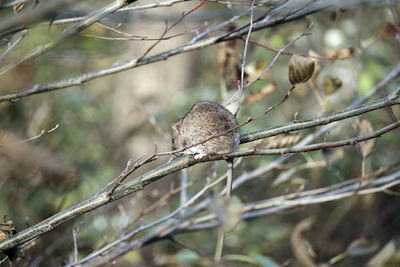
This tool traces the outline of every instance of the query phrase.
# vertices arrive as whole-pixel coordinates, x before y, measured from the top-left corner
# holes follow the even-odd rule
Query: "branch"
[[[95,11],[89,14],[85,19],[69,28],[65,30],[59,35],[55,39],[55,40],[44,45],[41,45],[27,53],[25,56],[19,59],[15,62],[8,65],[4,67],[0,70],[0,75],[4,74],[4,73],[18,65],[24,62],[35,59],[45,53],[58,46],[68,39],[74,36],[91,25],[95,23],[105,16],[109,14],[114,12],[127,4],[128,0],[117,0],[105,7]],[[0,31],[1,33],[1,26]]]
[[[49,218],[35,225],[20,232],[12,237],[0,242],[0,253],[6,250],[31,240],[43,234],[52,230],[56,227],[77,217],[106,204],[141,190],[149,184],[165,176],[187,167],[203,162],[226,159],[228,157],[258,155],[282,155],[290,153],[304,152],[308,150],[294,147],[290,148],[276,150],[272,153],[267,150],[256,150],[244,151],[223,155],[218,155],[208,156],[198,160],[191,157],[181,157],[171,162],[158,167],[117,188],[113,194],[109,196],[107,192],[84,201],[56,214]],[[348,110],[339,113],[342,119],[358,115],[375,109],[393,105],[400,104],[399,89],[390,96],[380,100]],[[380,135],[398,126],[399,121],[371,134],[346,141],[348,145],[363,141]],[[294,122],[293,123],[279,127],[280,133],[304,129],[304,124]],[[310,151],[329,145],[336,146],[335,142],[327,143],[311,145],[307,148]],[[253,136],[253,138],[260,136],[250,132],[244,140],[251,141],[249,137]],[[272,129],[263,131],[265,136],[271,136],[271,132],[277,131]],[[329,122],[317,118],[321,126]],[[335,117],[334,113],[325,117]],[[303,123],[314,123],[312,121]],[[313,147],[318,146],[319,148]]]
[[[330,114],[310,120],[294,121],[290,122],[290,123],[254,132],[241,135],[240,142],[243,143],[249,142],[280,134],[314,127],[328,124],[337,121],[345,119],[369,112],[373,110],[382,108],[386,106],[390,106],[400,104],[400,88],[398,88],[391,96],[366,104],[355,107],[351,107],[335,113]],[[400,64],[398,67],[400,73]]]
[[[43,18],[47,16],[51,15],[51,13],[60,8],[63,8],[72,4],[79,1],[73,0],[59,0],[57,1],[49,1],[44,4],[46,5],[40,5],[35,9],[25,11],[21,13],[17,16],[13,15],[11,18],[7,18],[1,21],[0,26],[0,38],[1,38],[13,31],[17,28],[26,28],[26,26],[37,22]]]
[[[354,183],[350,184],[347,182],[342,183],[341,186],[320,188],[303,192],[290,194],[260,201],[244,204],[243,209],[242,220],[248,220],[280,212],[298,207],[340,200],[350,197],[354,197],[354,191],[359,187],[359,182],[354,179]],[[112,243],[122,244],[110,251],[111,246],[101,250],[102,253],[92,252],[97,256],[86,257],[76,264],[89,264],[92,266],[98,266],[118,257],[127,252],[150,244],[162,240],[170,238],[180,233],[182,233],[205,230],[218,227],[219,223],[214,214],[208,214],[201,217],[184,221],[175,221],[175,223],[168,222],[141,238],[129,242],[121,243],[124,237]],[[400,171],[389,175],[375,179],[369,182],[364,182],[363,186],[369,185],[371,187],[357,191],[359,195],[371,194],[381,192],[385,192],[392,187],[400,184]]]
[[[168,58],[179,54],[204,48],[225,41],[233,39],[238,39],[248,32],[249,25],[235,29],[228,33],[221,34],[207,39],[196,39],[195,42],[191,41],[183,45],[154,55],[145,57],[139,60],[133,59],[121,64],[116,64],[107,68],[94,71],[66,79],[42,84],[37,84],[29,88],[17,92],[0,95],[0,103],[7,101],[17,100],[23,97],[52,91],[70,87],[80,85],[91,80],[110,75],[127,70],[148,64],[168,59]],[[336,0],[322,2],[316,1],[307,4],[308,8],[305,10],[299,7],[304,6],[304,2],[300,4],[296,3],[289,7],[285,5],[285,10],[296,10],[272,20],[272,16],[267,12],[264,19],[260,20],[253,25],[252,32],[271,27],[299,19],[311,14],[325,9],[335,5],[345,6],[350,5],[354,5],[357,3],[380,3],[385,1],[380,0],[370,1],[365,0],[351,1],[351,0],[344,2]],[[35,57],[43,53],[41,51],[37,52],[33,51]],[[247,11],[236,17],[238,18],[247,14]],[[276,8],[273,15],[282,9]],[[199,35],[203,37],[212,32],[208,30],[206,35]],[[24,58],[32,58],[32,55],[28,55]],[[219,29],[215,28],[215,31]]]

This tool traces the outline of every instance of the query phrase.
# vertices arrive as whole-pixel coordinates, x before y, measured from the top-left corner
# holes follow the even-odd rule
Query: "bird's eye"
[[[172,144],[175,144],[175,138],[172,138],[171,142],[172,140]]]

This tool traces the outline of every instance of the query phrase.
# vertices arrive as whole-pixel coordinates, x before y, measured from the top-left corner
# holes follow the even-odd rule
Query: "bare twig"
[[[63,7],[68,6],[78,1],[74,0],[60,0],[58,1],[52,1],[40,6],[39,7],[22,13],[17,16],[8,17],[0,22],[0,38],[3,37],[9,33],[9,31],[19,27],[23,29],[28,25],[34,24],[43,18],[50,15],[53,11]]]
[[[117,181],[113,186],[107,193],[106,196],[109,197],[113,194],[115,190],[119,187],[128,176],[140,167],[148,163],[157,159],[157,155],[156,153],[146,158],[139,163],[135,162],[134,163],[133,167],[130,169],[129,169],[132,165],[132,164],[129,160],[126,167],[122,173],[115,179],[111,182]],[[97,196],[100,192],[96,194]]]
[[[202,38],[197,38],[185,44],[170,50],[165,51],[155,55],[142,58],[139,62],[138,59],[133,59],[121,64],[116,64],[110,67],[103,69],[86,73],[75,77],[43,84],[37,84],[30,88],[27,88],[18,92],[0,95],[0,102],[9,101],[32,95],[51,91],[74,86],[79,85],[91,80],[109,75],[158,61],[163,60],[175,55],[195,50],[219,43],[228,40],[240,38],[243,34],[247,33],[248,27],[242,27],[231,32],[208,38],[204,40],[199,40]],[[324,5],[317,5],[307,11],[303,11],[299,13],[291,13],[290,16],[285,15],[275,19],[271,19],[271,16],[254,25],[253,32],[259,30],[304,17],[327,7]],[[247,12],[245,12],[234,18],[237,19],[247,14]],[[211,32],[211,31],[204,35],[200,35],[197,37],[202,37]],[[228,20],[226,25],[230,23],[232,20]],[[215,31],[220,28],[216,28],[212,30]],[[222,28],[225,25],[221,25]]]
[[[56,124],[56,126],[49,130],[45,130],[43,129],[40,134],[37,135],[29,138],[27,139],[12,143],[0,143],[0,146],[8,145],[12,145],[22,143],[28,142],[39,138],[45,135],[46,134],[50,133],[56,130],[59,126],[59,124]],[[4,142],[4,137],[3,140]]]
[[[189,34],[198,32],[201,28],[197,28],[193,30],[188,30],[180,33],[162,37],[163,38],[152,38],[144,36],[139,36],[127,33],[117,30],[116,29],[105,25],[100,23],[96,24],[118,34],[125,36],[126,37],[108,37],[95,35],[87,34],[81,34],[79,35],[92,38],[96,38],[106,40],[110,40],[115,41],[113,40],[122,41],[160,41],[169,40],[173,38]]]
[[[334,58],[336,57],[328,57],[313,55],[307,55],[307,57],[314,58],[312,59],[331,61],[344,60],[355,57],[353,56],[355,55],[350,55],[346,57]],[[253,41],[250,40],[249,43],[250,43],[257,46],[262,47],[276,53],[279,53],[280,50],[275,49],[266,45]],[[287,52],[283,52],[280,54],[285,55],[289,55],[291,56],[295,54],[296,53]],[[242,40],[243,40],[243,38],[239,38]]]
[[[132,181],[122,185],[118,188],[110,195],[106,193],[96,196],[73,206],[33,226],[20,232],[13,237],[0,242],[0,252],[33,239],[76,217],[106,204],[143,189],[147,185],[169,174],[201,162],[226,159],[228,157],[259,155],[285,155],[288,153],[295,153],[308,151],[312,151],[317,149],[347,145],[352,145],[358,142],[374,138],[400,125],[399,121],[386,127],[367,135],[342,141],[318,144],[307,146],[273,150],[263,150],[255,149],[246,151],[242,151],[223,155],[214,155],[205,157],[197,160],[190,157],[182,157],[163,165],[140,176]],[[400,104],[399,96],[395,94],[382,100],[385,104],[382,107],[386,105]],[[365,111],[371,106],[374,106],[381,101],[379,101],[359,107]],[[286,130],[289,130],[296,126],[296,123],[286,126]],[[356,114],[355,109],[346,111],[350,114]],[[126,174],[129,175],[130,171]]]
[[[14,62],[0,69],[0,75],[4,74],[4,73],[18,65],[22,63],[36,58],[56,47],[86,28],[95,23],[105,16],[109,14],[114,12],[125,5],[127,4],[127,0],[117,0],[105,7],[95,11],[90,14],[82,21],[77,23],[71,27],[65,30],[59,35],[53,41],[43,45],[41,45],[27,53],[26,55]],[[0,32],[2,32],[2,27],[0,27]],[[59,1],[55,2],[58,3]]]
[[[327,202],[335,201],[350,197],[354,197],[354,191],[358,186],[358,182],[352,184],[343,186],[342,188],[330,190],[324,190],[324,188],[316,189],[322,193],[311,192],[314,190],[301,192],[295,195],[291,194],[252,203],[248,203],[244,205],[243,210],[242,220],[247,220],[280,212],[297,207],[310,205]],[[209,214],[201,217],[173,224],[167,223],[144,237],[129,242],[106,253],[107,250],[102,250],[101,254],[96,252],[96,257],[91,257],[84,261],[80,261],[79,264],[100,264],[120,256],[127,252],[175,235],[179,233],[203,230],[218,227],[219,223],[214,214]],[[389,175],[375,179],[369,184],[372,188],[363,189],[358,192],[361,195],[371,194],[381,192],[387,192],[388,189],[399,184],[400,184],[400,173],[399,171]]]
[[[253,27],[254,13],[254,8],[255,0],[251,1],[250,18],[249,28],[246,39],[245,40],[244,52],[243,54],[241,67],[240,84],[237,100],[236,108],[234,113],[235,117],[238,114],[240,106],[241,99],[243,94],[244,86],[244,78],[246,62],[247,53],[248,49],[248,45]]]
[[[73,251],[74,261],[75,262],[79,261],[78,260],[78,252],[77,239],[77,235],[79,231],[79,228],[74,228],[72,231],[74,247]]]
[[[27,32],[26,31],[22,31],[18,34],[20,35],[14,40],[9,43],[6,50],[0,55],[0,63],[6,55],[25,37]]]

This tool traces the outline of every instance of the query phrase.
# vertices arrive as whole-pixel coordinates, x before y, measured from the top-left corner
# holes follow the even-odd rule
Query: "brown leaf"
[[[0,242],[8,238],[8,235],[4,232],[1,230],[0,231]]]
[[[247,65],[245,68],[245,72],[248,77],[248,80],[251,81],[257,79],[261,74],[263,75],[258,79],[265,79],[269,77],[270,73],[268,72],[267,72],[263,74],[262,73],[265,69],[265,64],[263,60],[257,60],[256,62],[252,62],[248,64]]]
[[[13,236],[14,232],[15,234],[15,229],[13,223],[13,221],[9,220],[1,223],[0,224],[0,241],[1,241],[9,237]]]
[[[231,41],[222,42],[218,44],[218,70],[221,76],[223,76],[227,73],[229,69],[233,68],[237,60],[236,58],[237,48],[237,41],[235,40],[229,40]]]
[[[290,146],[295,144],[299,141],[302,136],[303,135],[299,132],[293,132],[289,133],[285,133],[270,137],[264,139],[259,143],[258,147],[266,149],[277,148],[285,147]]]
[[[13,12],[16,14],[20,12],[24,6],[24,3],[17,3],[19,4],[15,4],[13,7]]]
[[[330,95],[334,93],[339,89],[342,87],[343,83],[341,79],[337,77],[333,77],[329,75],[326,75],[323,80],[322,86],[323,90],[326,95]]]
[[[310,84],[313,89],[317,89],[318,87],[318,77],[321,69],[321,65],[320,65],[318,60],[316,59],[315,59],[316,57],[320,57],[321,56],[314,51],[310,49],[308,53],[310,55],[308,56],[314,57],[315,65],[314,70],[314,72],[309,81]]]
[[[397,31],[395,24],[392,22],[386,22],[379,26],[378,31],[378,35],[382,37],[387,38],[393,37],[396,35]]]
[[[260,100],[266,96],[269,95],[275,91],[276,91],[277,87],[277,85],[274,81],[274,83],[270,83],[264,86],[258,90],[247,95],[246,95],[242,101],[242,104],[245,105],[249,105],[254,103]]]
[[[218,71],[220,75],[225,82],[226,86],[228,90],[233,89],[237,87],[237,82],[240,78],[240,68],[239,59],[237,56],[238,48],[238,44],[237,40],[232,40],[224,42],[218,44],[218,52],[217,56],[218,64]],[[229,29],[235,28],[235,25],[231,25]]]
[[[337,15],[336,11],[332,11],[329,13],[329,17],[330,21],[335,21],[337,17]]]
[[[376,148],[377,143],[377,139],[375,138],[373,139],[367,140],[357,144],[357,147],[363,158],[365,158],[373,154]],[[362,118],[357,118],[355,121],[355,126],[357,130],[357,135],[364,135],[370,133],[374,131],[372,124],[367,120]]]
[[[292,85],[294,85],[299,83],[303,83],[309,80],[313,74],[314,70],[315,64],[314,60],[308,57],[306,57],[298,55],[293,55],[290,60],[288,66],[289,70],[288,75],[289,80]]]
[[[325,52],[327,57],[333,59],[346,59],[354,56],[360,53],[360,49],[351,47],[347,47],[349,48],[342,48],[334,50],[335,49],[326,49]]]

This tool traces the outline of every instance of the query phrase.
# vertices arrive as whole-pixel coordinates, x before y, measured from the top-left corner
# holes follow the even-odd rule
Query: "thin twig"
[[[18,233],[12,237],[0,242],[0,252],[24,243],[36,238],[62,224],[79,216],[106,204],[143,189],[147,185],[167,175],[200,162],[208,160],[220,160],[225,158],[225,155],[219,155],[216,157],[208,157],[198,160],[188,157],[179,158],[167,164],[162,165],[138,177],[132,181],[122,185],[110,196],[104,193],[86,200],[58,213],[43,221]],[[356,114],[361,110],[365,112],[381,107],[392,105],[400,103],[397,92],[388,97],[381,100],[342,112],[338,117],[346,113],[350,116]],[[286,130],[289,131],[297,127],[296,122],[286,126]],[[294,152],[296,147],[285,151],[274,151],[282,154]],[[350,144],[368,139],[364,137],[365,139],[350,140]],[[330,119],[337,119],[336,115],[332,114]],[[321,125],[328,123],[326,121],[320,121]],[[312,136],[314,138],[319,135],[314,133]],[[241,156],[240,153],[230,156]],[[303,142],[311,140],[306,138]],[[340,119],[349,118],[345,116]],[[254,137],[252,134],[247,137]],[[367,138],[374,138],[372,135]],[[383,133],[376,132],[378,135]],[[300,129],[305,125],[301,125]],[[262,154],[266,154],[264,151]]]
[[[110,4],[105,7],[95,11],[90,14],[82,21],[77,23],[71,27],[65,30],[52,41],[46,44],[41,45],[27,53],[26,55],[14,62],[0,69],[0,75],[4,74],[11,69],[26,61],[32,60],[40,56],[65,42],[68,39],[74,36],[81,31],[100,20],[100,19],[109,14],[114,12],[125,5],[127,4],[127,0],[116,0]],[[0,32],[2,31],[0,26]]]
[[[37,84],[31,87],[18,92],[11,93],[0,95],[0,103],[2,102],[16,100],[28,96],[79,85],[91,80],[120,72],[126,70],[166,59],[172,56],[206,47],[223,41],[240,38],[244,34],[243,31],[246,27],[229,33],[211,37],[205,40],[201,40],[198,38],[178,47],[165,51],[155,55],[146,57],[141,59],[139,63],[136,58],[120,64],[115,64],[107,68],[94,71],[66,79],[43,84]],[[327,7],[325,5],[317,6],[322,9],[316,9],[315,7],[308,12],[297,13],[291,13],[291,16],[283,16],[273,20],[266,20],[254,25],[253,32],[259,30],[279,24],[301,18],[307,15],[318,11]],[[235,20],[247,14],[246,11],[238,16],[235,16]],[[229,20],[225,23],[229,24],[232,20]],[[220,28],[215,28],[214,32]],[[221,25],[222,28],[227,25]],[[197,36],[201,37],[202,35]]]
[[[96,257],[91,257],[84,261],[80,261],[79,264],[88,264],[94,261],[99,264],[109,261],[111,259],[118,257],[127,252],[175,235],[182,232],[187,232],[203,230],[218,227],[219,223],[214,214],[209,214],[198,218],[185,221],[175,224],[167,223],[144,237],[134,240],[106,253],[103,249],[101,253],[96,252]],[[334,201],[354,196],[354,191],[358,184],[352,184],[344,187],[339,190],[329,191],[323,194],[315,195],[307,194],[308,190],[303,192],[295,198],[288,200],[286,196],[282,196],[278,199],[274,198],[252,203],[248,203],[244,205],[243,210],[242,220],[247,220],[280,212],[300,206],[305,206]],[[400,173],[399,171],[389,175],[375,179],[369,185],[374,187],[360,190],[360,195],[371,194],[381,192],[387,192],[388,189],[399,184],[400,184]],[[301,196],[302,193],[306,193],[306,197]]]
[[[59,124],[55,124],[57,125],[55,126],[49,130],[45,130],[43,129],[40,134],[37,135],[23,140],[11,143],[0,143],[0,146],[8,145],[7,146],[23,143],[31,141],[39,138],[43,136],[56,130],[59,126]],[[3,140],[4,142],[4,137]]]
[[[254,10],[254,6],[255,0],[252,0],[251,4],[250,15],[250,19],[249,28],[246,39],[245,40],[244,52],[243,54],[241,67],[240,84],[236,107],[235,109],[234,116],[235,116],[235,118],[239,111],[241,99],[243,94],[244,86],[244,78],[246,62],[248,47],[248,45],[251,34],[253,28]]]
[[[74,250],[73,248],[74,263],[78,261],[78,252],[77,239],[77,235],[79,231],[79,228],[74,228],[72,231],[73,238]]]
[[[25,31],[21,31],[19,34],[18,38],[12,42],[9,43],[6,50],[0,55],[0,63],[8,53],[9,52],[26,36],[27,32]]]

